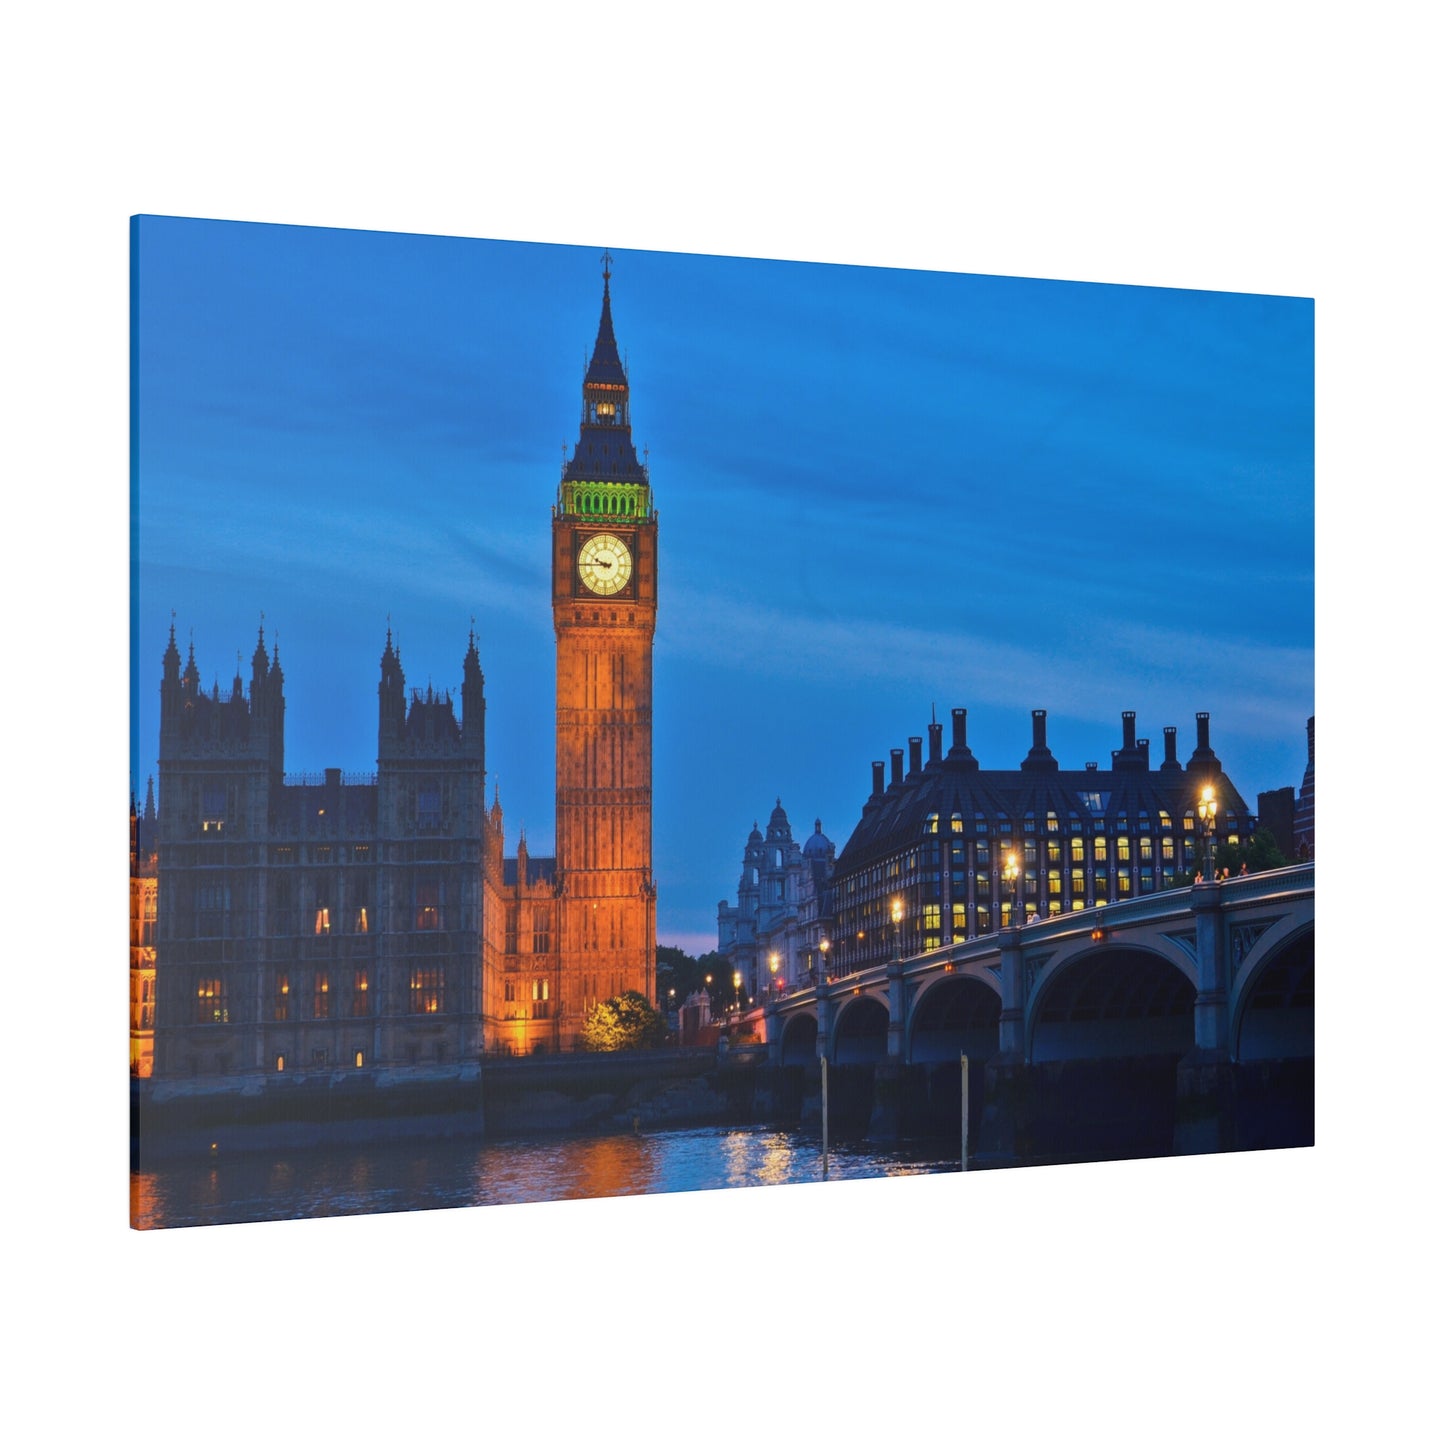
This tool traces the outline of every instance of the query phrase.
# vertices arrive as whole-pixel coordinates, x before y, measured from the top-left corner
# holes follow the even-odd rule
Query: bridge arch
[[[915,1000],[911,1013],[908,1058],[913,1063],[957,1062],[962,1053],[981,1063],[999,1051],[1000,990],[980,978],[959,972],[932,979]]]
[[[1049,964],[1030,991],[1026,1023],[1026,1051],[1030,1063],[1186,1054],[1193,1048],[1196,981],[1182,961],[1148,947],[1092,944]]]
[[[1271,941],[1267,935],[1244,961],[1235,985],[1230,1027],[1230,1054],[1236,1062],[1314,1058],[1314,925],[1312,919]]]
[[[781,1040],[781,1061],[783,1065],[806,1064],[812,1063],[817,1056],[818,1021],[812,1012],[794,1012],[786,1019]]]
[[[883,1062],[887,1056],[888,1008],[872,995],[864,994],[852,997],[840,1009],[834,1026],[831,1047],[833,1061],[839,1064]]]

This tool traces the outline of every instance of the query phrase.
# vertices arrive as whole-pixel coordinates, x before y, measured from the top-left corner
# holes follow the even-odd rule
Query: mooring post
[[[961,1135],[961,1170],[966,1171],[968,1167],[969,1087],[968,1055],[961,1053],[961,1100],[962,1112]]]
[[[828,1174],[828,1061],[826,1055],[821,1058],[822,1153],[823,1176],[826,1181]]]

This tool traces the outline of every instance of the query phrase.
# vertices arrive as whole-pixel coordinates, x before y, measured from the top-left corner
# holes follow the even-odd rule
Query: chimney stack
[[[1132,711],[1126,711],[1122,713],[1123,723],[1123,748],[1132,750],[1136,745],[1136,713]]]
[[[890,785],[896,786],[903,781],[903,748],[890,749],[891,771]]]
[[[1180,767],[1177,758],[1177,726],[1166,726],[1163,730],[1165,745],[1165,754],[1161,769],[1175,770]]]
[[[1024,769],[1038,771],[1058,771],[1058,765],[1047,746],[1046,735],[1046,710],[1036,709],[1032,712],[1033,724],[1033,745],[1028,756],[1020,766]]]
[[[872,764],[872,777],[873,781],[872,796],[876,798],[881,796],[884,791],[884,765],[882,761],[874,760]]]
[[[942,762],[942,724],[935,721],[930,723],[928,727],[929,749],[929,764]]]
[[[922,738],[918,736],[908,738],[909,768],[909,774],[913,775],[919,772],[922,766]]]

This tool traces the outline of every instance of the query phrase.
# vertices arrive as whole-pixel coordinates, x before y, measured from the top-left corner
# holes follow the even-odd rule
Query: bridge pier
[[[888,964],[886,972],[888,996],[887,1056],[890,1063],[900,1065],[906,1062],[906,1033],[902,959],[896,957]]]

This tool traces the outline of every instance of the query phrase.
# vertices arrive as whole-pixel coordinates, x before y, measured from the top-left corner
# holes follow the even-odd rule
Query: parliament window
[[[313,1019],[327,1019],[331,1016],[329,974],[324,971],[316,971],[313,983]]]
[[[356,968],[353,972],[351,1016],[362,1017],[368,1016],[370,1011],[369,998],[369,971],[365,968]]]
[[[279,972],[275,977],[273,996],[273,1019],[277,1022],[287,1022],[290,1017],[290,989],[289,974]]]
[[[196,1022],[200,1024],[229,1024],[229,1014],[225,982],[221,977],[203,977],[198,980],[196,996]]]
[[[410,973],[409,988],[409,1009],[412,1014],[436,1014],[444,1011],[445,980],[443,969],[434,968],[413,968]]]
[[[415,929],[419,931],[435,931],[441,928],[441,909],[440,886],[437,882],[431,880],[417,883],[415,890]]]

